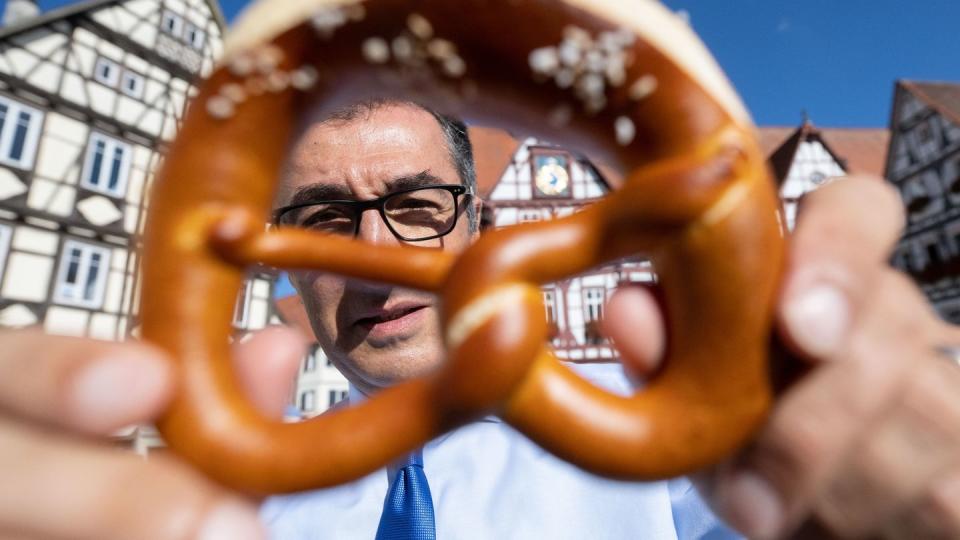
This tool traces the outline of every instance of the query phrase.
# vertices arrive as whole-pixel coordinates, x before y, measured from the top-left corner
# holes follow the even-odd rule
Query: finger
[[[613,295],[606,306],[607,314],[602,321],[604,333],[614,341],[621,356],[626,371],[632,378],[641,379],[651,374],[658,368],[663,357],[666,345],[665,327],[656,298],[647,288],[639,286],[620,287]]]
[[[297,373],[308,344],[312,341],[297,330],[279,326],[274,326],[252,334],[250,339],[236,345],[234,349],[235,362],[240,380],[254,404],[265,414],[271,417],[280,418],[289,402],[296,380]]]
[[[847,455],[855,450],[858,440],[884,412],[900,390],[917,356],[917,343],[925,341],[926,331],[922,328],[932,326],[931,321],[912,315],[922,311],[922,300],[915,297],[913,287],[900,275],[887,270],[873,304],[869,306],[843,352],[844,361],[822,365],[797,383],[781,398],[754,444],[736,466],[714,478],[717,509],[734,525],[753,537],[772,537],[790,528],[809,512],[817,497],[832,477],[844,472],[839,468]]]
[[[843,179],[809,195],[800,214],[796,230],[791,240],[787,270],[778,313],[781,332],[788,344],[804,357],[821,360],[832,358],[840,350],[864,305],[875,290],[876,270],[884,266],[889,252],[899,237],[904,223],[902,204],[898,194],[879,179],[853,176]]]
[[[171,366],[164,355],[156,349],[137,343],[113,343],[82,339],[50,336],[35,330],[22,331],[7,331],[0,333],[0,342],[4,351],[0,363],[0,408],[37,421],[47,422],[89,433],[108,434],[124,426],[154,418],[172,396],[173,384]]]
[[[960,446],[960,401],[956,396],[956,389],[960,387],[960,369],[941,359],[932,351],[913,355],[914,367],[907,374],[908,380],[887,414],[857,445],[856,453],[849,455],[842,466],[843,473],[830,482],[817,505],[817,513],[830,528],[843,536],[863,536],[884,531],[891,518],[903,514],[911,503],[919,498],[938,477],[958,464],[957,450]]]
[[[264,537],[254,509],[247,503],[225,493],[178,462],[159,458],[146,461],[133,454],[116,449],[79,444],[59,435],[0,420],[0,476],[5,480],[0,495],[0,530],[8,530],[30,537],[93,540],[136,539],[140,540],[255,539]]]
[[[960,467],[954,467],[951,471],[933,482],[929,489],[919,496],[907,510],[898,515],[884,533],[884,537],[894,539],[907,539],[922,538],[932,540],[960,538]]]

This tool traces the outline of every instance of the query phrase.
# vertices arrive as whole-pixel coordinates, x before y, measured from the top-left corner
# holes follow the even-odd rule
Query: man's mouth
[[[369,337],[380,338],[394,337],[408,332],[421,322],[426,313],[425,309],[429,305],[417,304],[413,305],[398,306],[393,308],[379,310],[357,320],[355,325],[367,331]]]
[[[386,310],[376,315],[362,318],[357,321],[357,324],[364,326],[371,326],[382,323],[399,319],[404,317],[427,306],[420,306],[414,306],[400,309]]]

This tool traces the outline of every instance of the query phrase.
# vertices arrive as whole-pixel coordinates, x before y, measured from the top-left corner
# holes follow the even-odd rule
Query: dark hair
[[[389,106],[404,106],[416,108],[431,114],[440,126],[447,145],[451,160],[457,172],[461,182],[474,196],[478,197],[474,159],[470,140],[466,124],[459,118],[441,113],[417,102],[401,100],[383,99],[367,99],[339,109],[325,116],[322,122],[350,122],[363,115],[368,116],[379,109]],[[469,203],[466,209],[470,231],[476,231],[479,224],[476,214],[474,204]]]

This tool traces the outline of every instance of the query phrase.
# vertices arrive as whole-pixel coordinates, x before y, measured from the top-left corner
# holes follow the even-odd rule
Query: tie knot
[[[423,468],[423,462],[422,449],[419,449],[405,456],[402,461],[398,462],[399,469],[405,468],[409,466],[415,466]]]

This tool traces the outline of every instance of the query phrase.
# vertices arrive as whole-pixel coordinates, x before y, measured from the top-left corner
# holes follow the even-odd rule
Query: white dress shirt
[[[646,483],[621,482],[594,476],[549,454],[496,417],[488,417],[437,438],[426,445],[423,452],[424,471],[432,492],[438,540],[481,539],[717,539],[740,538],[713,515],[686,478]],[[270,498],[263,505],[260,513],[274,540],[374,539],[390,481],[388,469],[382,469],[351,483],[326,489]],[[598,385],[624,394],[631,390],[619,364],[574,365],[581,374]],[[349,396],[352,402],[364,399],[353,387]],[[323,452],[323,440],[318,440],[317,452]]]

